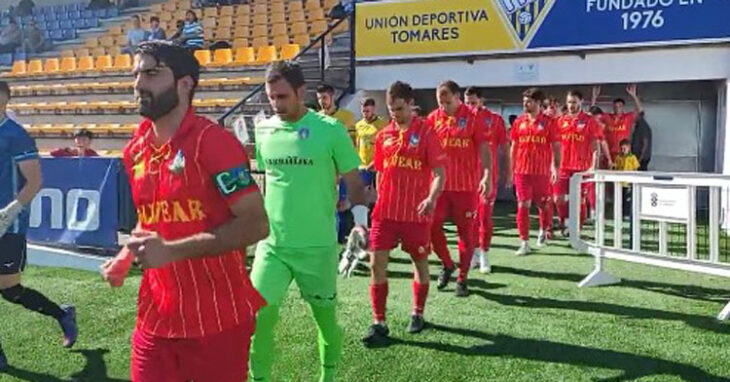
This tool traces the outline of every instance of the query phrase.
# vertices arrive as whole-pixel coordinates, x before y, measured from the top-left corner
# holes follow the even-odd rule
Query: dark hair
[[[407,83],[399,81],[395,81],[397,82],[392,83],[388,89],[387,93],[391,98],[396,99],[402,99],[407,102],[413,100],[413,90],[411,86]]]
[[[196,22],[198,21],[198,18],[196,13],[192,10],[188,10],[186,13],[186,18],[188,14],[192,14],[193,16],[193,21]]]
[[[3,81],[0,81],[0,93],[6,94],[8,97],[9,98],[11,97],[11,93],[10,88],[7,82]]]
[[[603,114],[603,110],[599,107],[594,105],[589,108],[589,113],[592,115],[601,115]]]
[[[514,114],[512,114],[508,116],[508,119],[510,126],[517,120],[518,116]]]
[[[545,100],[545,96],[543,92],[537,88],[535,87],[531,87],[533,88],[529,88],[523,92],[523,97],[526,97],[538,102],[543,102],[541,101]]]
[[[159,24],[160,20],[159,17],[155,16],[152,16],[150,19],[150,23],[154,22],[158,22]]]
[[[575,89],[568,91],[567,96],[570,97],[576,97],[580,100],[582,100],[584,99],[583,94],[579,91]]]
[[[299,64],[289,60],[272,63],[266,70],[265,78],[267,83],[273,83],[283,79],[294,89],[298,89],[305,85],[306,81],[302,70]]]
[[[173,43],[169,41],[156,40],[141,43],[135,51],[135,55],[150,55],[157,61],[157,65],[164,64],[172,70],[174,77],[176,81],[184,77],[189,76],[193,79],[194,85],[190,95],[191,101],[200,77],[200,64],[190,51],[178,44]]]
[[[439,84],[438,88],[446,87],[452,94],[456,94],[460,93],[460,88],[458,84],[455,81],[451,80],[447,80]]]
[[[477,97],[480,98],[482,97],[482,93],[480,89],[476,87],[472,86],[469,86],[465,91],[465,95],[472,96],[472,95]]]
[[[626,103],[624,99],[622,98],[617,98],[613,100],[613,103],[621,103],[623,105],[627,104]]]
[[[141,19],[139,15],[135,15],[131,16],[132,19],[136,19],[137,21],[141,21]]]
[[[320,84],[316,89],[316,93],[320,94],[324,93],[328,93],[332,95],[334,95],[335,92],[333,87],[327,84]]]
[[[87,137],[89,139],[93,139],[93,133],[89,130],[85,128],[81,128],[81,129],[76,130],[73,135],[73,138],[83,137]]]
[[[361,102],[362,107],[375,106],[375,101],[373,98],[367,97],[369,98],[364,98]]]
[[[624,139],[620,141],[619,146],[629,145],[629,147],[631,143],[630,142],[628,139]]]
[[[183,20],[177,20],[176,25],[177,28],[182,28],[184,27],[185,21]]]

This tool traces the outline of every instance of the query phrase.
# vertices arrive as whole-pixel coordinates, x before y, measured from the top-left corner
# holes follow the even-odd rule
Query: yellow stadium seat
[[[233,65],[241,66],[242,65],[247,65],[251,64],[255,61],[255,57],[254,48],[250,47],[242,47],[236,49],[235,62],[234,60]]]
[[[224,66],[228,65],[233,62],[233,53],[231,49],[219,49],[214,51],[214,57],[211,66]]]
[[[104,55],[96,57],[95,66],[96,70],[102,71],[109,70],[113,68],[113,64],[112,57],[109,55]]]
[[[252,31],[251,36],[255,38],[268,36],[268,29],[266,25],[255,25]]]
[[[325,20],[324,11],[321,9],[315,9],[313,10],[309,10],[308,13],[308,19],[310,22],[320,20]]]
[[[120,71],[131,70],[132,66],[132,60],[130,55],[126,54],[116,55],[114,62],[114,69]]]
[[[258,48],[256,60],[256,64],[268,64],[277,60],[277,52],[275,46],[265,46]]]
[[[284,13],[275,13],[270,15],[269,20],[270,24],[285,23],[286,21],[286,17]]]
[[[235,7],[235,14],[238,15],[248,15],[251,13],[250,10],[250,6],[246,4],[242,4],[244,5],[239,5]]]
[[[203,11],[203,17],[208,18],[208,17],[213,18],[217,18],[218,16],[218,9],[215,7],[205,7]]]
[[[208,50],[196,50],[194,53],[195,58],[196,58],[201,66],[205,66],[209,65],[212,61],[211,52]]]
[[[250,30],[248,26],[237,26],[234,30],[234,38],[245,38],[249,37],[250,33],[249,35]]]
[[[293,12],[292,11],[289,15],[289,23],[301,22],[305,22],[306,18],[304,12],[301,10]]]
[[[280,35],[286,34],[288,33],[288,29],[286,24],[282,23],[277,23],[279,24],[273,24],[271,30],[271,35],[275,36]]]
[[[264,3],[256,3],[258,4],[254,4],[254,6],[252,10],[252,12],[254,15],[259,14],[265,14],[268,12],[267,7],[268,6]]]
[[[306,33],[302,34],[298,34],[294,35],[293,42],[294,43],[304,47],[308,46],[310,43],[310,36]]]
[[[106,46],[109,47],[115,47],[122,46],[126,47],[128,45],[129,41],[129,40],[127,36],[118,36],[114,39],[114,43],[110,46]],[[105,46],[103,42],[102,44],[104,46]]]
[[[83,45],[87,48],[95,48],[99,46],[99,39],[95,37],[93,38],[87,38],[85,41],[85,45]]]
[[[166,2],[168,3],[163,3],[162,6],[164,10],[169,12],[173,12],[177,10],[177,3],[173,2]]]
[[[91,50],[91,56],[96,57],[106,55],[106,48],[100,47],[99,48],[95,48]]]
[[[104,36],[99,39],[99,45],[102,47],[111,47],[115,46],[115,38],[112,36]],[[126,38],[126,36],[119,36],[120,40],[122,37]]]
[[[290,40],[288,35],[284,34],[285,35],[276,35],[274,36],[272,41],[274,46],[279,47],[290,44]]]
[[[267,25],[268,23],[268,18],[266,14],[255,14],[252,18],[251,22],[254,26],[259,25]]]
[[[328,29],[328,25],[326,21],[324,20],[319,20],[312,23],[311,24],[311,28],[310,35],[314,36],[318,36],[323,33]]]
[[[304,22],[297,22],[291,25],[291,31],[293,35],[303,34],[307,34],[308,32],[308,28],[306,23]]]
[[[60,54],[61,59],[62,58],[69,57],[74,57],[74,51],[72,50],[62,50]]]
[[[233,42],[233,49],[242,48],[248,47],[248,38],[235,38]]]
[[[28,74],[33,75],[42,75],[43,73],[43,61],[40,59],[34,59],[29,61],[27,70]]]
[[[50,58],[45,60],[44,71],[45,74],[54,73],[58,72],[60,69],[60,64],[59,59],[55,58]]]
[[[232,16],[223,16],[218,18],[218,27],[221,28],[231,28],[233,25],[233,20]]]
[[[216,19],[212,17],[208,17],[204,19],[203,18],[202,25],[204,29],[212,29],[216,28],[217,24]]]
[[[94,64],[94,58],[91,56],[83,56],[79,58],[77,71],[93,71],[95,67]]]
[[[122,48],[118,47],[120,46],[114,46],[116,47],[107,48],[106,50],[106,54],[113,56],[117,56],[122,54]]]
[[[197,9],[193,9],[193,11],[196,15],[198,19],[202,19],[203,17],[203,13],[201,9],[199,8],[195,8]]]
[[[14,76],[21,76],[26,74],[27,70],[27,65],[26,61],[22,60],[23,61],[15,61],[13,64],[11,71],[11,75]]]
[[[234,10],[233,6],[222,6],[220,10],[220,16],[233,16],[234,14]]]
[[[90,50],[86,48],[81,48],[83,49],[76,49],[74,52],[74,53],[77,58],[79,57],[88,56],[90,55]]]
[[[323,8],[328,9],[330,9],[339,4],[340,0],[324,0]]]
[[[300,53],[300,45],[296,44],[286,44],[281,47],[281,59],[284,60],[288,60],[292,59],[297,55]]]
[[[279,13],[284,14],[286,11],[284,3],[280,2],[275,2],[277,3],[271,3],[270,6],[270,12],[271,14],[275,14]]]
[[[212,29],[205,29],[203,34],[205,42],[206,41],[212,41],[214,36],[214,30]]]
[[[113,36],[117,36],[122,35],[122,28],[120,25],[116,25],[114,26],[110,26],[108,32],[109,35]]]
[[[248,26],[251,24],[250,21],[250,16],[247,14],[240,14],[242,15],[237,15],[234,21],[234,23],[237,27],[244,26]]]
[[[179,10],[174,13],[174,19],[177,20],[185,20],[186,12],[185,10]]]
[[[269,37],[255,37],[253,40],[252,46],[257,49],[263,47],[267,46],[269,45],[268,38]]]
[[[160,15],[163,13],[163,8],[162,4],[152,4],[149,11],[155,14]]]
[[[349,29],[349,24],[348,20],[343,20],[338,26],[333,29],[333,33],[340,33],[347,32]]]
[[[74,57],[64,57],[61,59],[60,66],[60,71],[64,73],[68,73],[76,71],[76,58]]]
[[[298,0],[293,0],[288,3],[288,9],[290,13],[295,11],[299,11],[303,10],[303,6],[302,1]]]
[[[319,0],[306,0],[305,8],[308,10],[321,9],[321,5]]]
[[[172,22],[174,19],[174,15],[175,14],[167,12],[166,12],[158,14],[161,22],[160,23],[160,27],[164,29],[167,29],[167,24],[168,22]]]
[[[226,41],[229,40],[233,39],[233,35],[230,28],[226,28],[220,29],[220,28],[215,31],[215,39],[219,41],[222,40]]]

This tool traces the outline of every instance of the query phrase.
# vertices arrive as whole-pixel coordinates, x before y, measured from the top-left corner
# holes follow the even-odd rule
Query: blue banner
[[[562,0],[553,2],[552,7],[545,10],[544,18],[528,44],[528,49],[578,47],[587,47],[596,48],[608,45],[613,46],[679,43],[702,40],[721,40],[730,39],[730,1],[726,0]],[[533,1],[524,0],[525,4]],[[534,18],[538,23],[540,18]]]
[[[30,210],[30,225],[27,235],[30,241],[46,243],[52,245],[81,246],[109,248],[117,246],[118,210],[118,174],[120,170],[120,163],[118,159],[110,158],[45,158],[41,161],[43,177],[43,187],[32,202]]]

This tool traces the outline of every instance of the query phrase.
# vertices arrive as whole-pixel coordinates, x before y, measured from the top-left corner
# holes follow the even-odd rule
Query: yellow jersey
[[[637,158],[634,154],[628,154],[626,155],[622,154],[618,154],[615,161],[615,169],[619,171],[636,171],[640,166],[639,162]]]
[[[329,116],[334,118],[341,122],[345,127],[348,133],[354,142],[355,136],[355,118],[354,113],[346,109],[338,108],[334,113]],[[320,110],[320,114],[328,115],[325,110]]]
[[[361,165],[366,166],[370,164],[373,160],[375,139],[376,135],[387,123],[381,118],[378,115],[371,123],[364,119],[360,120],[355,126],[356,141],[355,141],[361,161]]]

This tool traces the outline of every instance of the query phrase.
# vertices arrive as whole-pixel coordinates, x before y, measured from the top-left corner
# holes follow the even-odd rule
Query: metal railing
[[[721,196],[726,199],[730,185],[730,176],[693,173],[628,172],[597,171],[573,175],[570,184],[570,207],[569,234],[572,247],[579,252],[592,254],[595,258],[595,269],[579,283],[580,287],[617,284],[621,280],[607,272],[604,265],[604,259],[614,259],[672,269],[725,277],[730,277],[730,235],[722,228],[723,206]],[[592,235],[581,226],[580,217],[582,203],[580,190],[583,183],[594,183],[596,195],[595,218]],[[717,317],[720,321],[730,319],[730,302]]]
[[[339,100],[346,94],[353,94],[355,87],[354,78],[355,66],[354,43],[354,12],[347,17],[339,19],[329,26],[327,30],[319,35],[295,56],[290,60],[295,61],[301,58],[304,54],[313,50],[317,44],[320,44],[319,49],[319,75],[320,81],[324,81],[326,70],[326,43],[327,37],[333,34],[334,29],[344,22],[349,19],[350,23],[351,44],[350,59],[350,83],[346,92],[341,93]],[[218,122],[221,126],[225,126],[226,119],[232,115],[239,109],[243,107],[254,97],[261,93],[265,87],[263,83],[258,85],[253,89],[242,99],[218,118]]]

